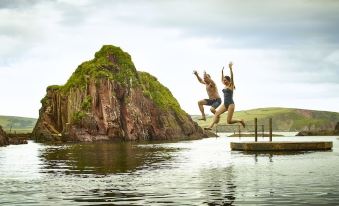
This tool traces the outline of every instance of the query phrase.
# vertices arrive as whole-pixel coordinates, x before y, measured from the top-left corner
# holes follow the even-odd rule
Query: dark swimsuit
[[[222,91],[224,94],[224,104],[227,108],[230,104],[234,104],[233,97],[233,90],[232,90],[228,88],[224,89]]]
[[[212,106],[212,107],[216,109],[221,103],[221,98],[216,98],[218,99],[206,99],[204,100],[208,103],[206,105]]]

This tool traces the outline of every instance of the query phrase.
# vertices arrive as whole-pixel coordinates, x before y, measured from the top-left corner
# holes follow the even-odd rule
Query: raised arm
[[[221,77],[221,81],[223,84],[224,78],[224,67],[222,68]]]
[[[196,77],[200,83],[205,84],[205,83],[201,78],[196,70],[193,71],[193,72]]]
[[[229,64],[230,74],[232,87],[235,88],[234,80],[233,69],[233,62],[230,62]]]

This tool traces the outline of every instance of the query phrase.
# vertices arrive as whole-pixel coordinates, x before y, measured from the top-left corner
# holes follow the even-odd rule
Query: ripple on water
[[[339,161],[338,150],[337,146],[339,141],[332,137],[334,144],[333,151],[323,152],[279,153],[255,154],[229,151],[229,138],[221,137],[193,141],[158,143],[104,143],[82,144],[48,145],[38,144],[30,141],[28,145],[12,146],[0,148],[0,205],[7,205],[68,205],[240,205],[244,204],[261,205],[329,205],[339,203],[339,174],[339,165],[334,163]]]

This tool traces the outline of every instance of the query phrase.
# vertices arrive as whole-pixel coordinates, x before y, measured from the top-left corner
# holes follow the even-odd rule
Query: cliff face
[[[39,113],[39,118],[33,132],[33,136],[39,141],[53,141],[57,140],[66,141],[87,141],[121,139],[126,140],[143,140],[205,137],[201,128],[194,122],[188,114],[181,109],[179,104],[168,89],[159,83],[156,78],[145,72],[138,72],[135,68],[128,53],[123,52],[120,48],[112,46],[103,46],[101,50],[96,53],[93,60],[82,63],[72,75],[65,85],[61,86],[48,86],[46,96],[41,100],[42,106]]]
[[[0,127],[0,146],[4,146],[9,144],[9,141],[7,136],[6,135],[6,134],[3,130],[1,126]]]

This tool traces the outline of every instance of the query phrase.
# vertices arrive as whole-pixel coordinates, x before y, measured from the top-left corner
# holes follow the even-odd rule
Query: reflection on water
[[[156,145],[147,147],[138,146],[137,144],[128,142],[122,142],[118,143],[93,143],[89,144],[87,143],[57,146],[51,146],[42,151],[41,156],[45,164],[43,172],[51,172],[49,173],[61,172],[67,174],[104,174],[117,173],[132,172],[138,169],[142,169],[143,166],[147,165],[148,167],[155,163],[170,159],[170,153],[176,150],[173,148],[169,148],[157,147]]]
[[[335,138],[325,137],[314,138],[315,141],[319,138],[335,142],[333,151],[321,152],[269,153],[247,153],[235,151],[230,151],[229,142],[236,140],[223,137],[191,141],[159,143],[130,143],[126,142],[106,143],[52,145],[38,144],[30,141],[28,145],[11,146],[0,148],[0,205],[245,205],[323,205],[335,204],[339,202],[339,152],[338,146],[339,141]]]
[[[241,153],[245,155],[247,155],[253,157],[255,162],[257,163],[260,156],[260,158],[266,157],[269,161],[269,162],[273,162],[274,156],[288,156],[305,155],[315,153],[328,153],[332,152],[332,150],[328,150],[324,151],[319,150],[317,151],[272,151],[274,152],[266,151],[261,151],[263,152],[257,151],[242,151]]]

